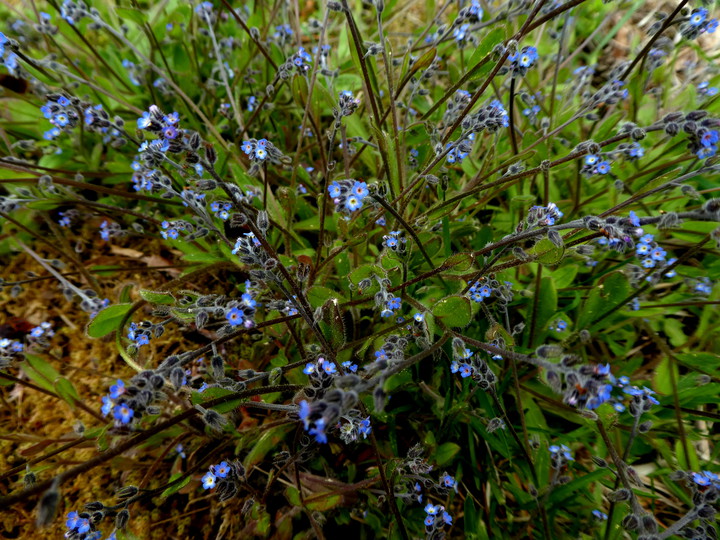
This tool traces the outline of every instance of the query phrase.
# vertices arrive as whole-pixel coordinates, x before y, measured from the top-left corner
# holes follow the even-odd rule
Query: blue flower
[[[214,472],[215,476],[219,478],[226,478],[230,470],[230,468],[227,462],[223,461],[218,465],[214,467]]]
[[[342,194],[342,188],[340,184],[336,181],[334,181],[328,186],[328,190],[329,194],[332,198],[336,198],[341,196]]]
[[[216,477],[212,472],[208,472],[202,477],[203,488],[207,490],[215,487],[217,478]]]
[[[704,8],[696,8],[690,16],[688,20],[689,24],[695,27],[700,26],[706,19],[708,14],[708,10]]]
[[[562,456],[565,460],[570,461],[574,460],[571,454],[570,448],[563,444],[561,445],[553,445],[549,447],[549,451],[553,457],[557,457]]]
[[[115,405],[110,396],[107,395],[102,397],[102,402],[103,404],[101,410],[103,416],[107,416],[112,410]]]
[[[128,424],[131,420],[134,415],[134,410],[123,403],[114,407],[113,414],[115,419],[119,421],[123,424]]]
[[[80,520],[78,512],[74,511],[68,513],[66,523],[66,527],[71,530],[75,530],[79,524]]]
[[[450,488],[454,488],[458,485],[453,477],[446,473],[440,477],[440,483],[445,486],[444,487]]]
[[[370,193],[365,182],[355,181],[352,188],[352,192],[358,197],[362,200]]]
[[[386,302],[388,309],[396,310],[400,308],[401,304],[401,299],[398,297],[394,297],[392,298]]]
[[[267,156],[267,151],[263,148],[258,146],[258,147],[255,151],[255,157],[260,160],[264,160]]]
[[[358,368],[357,364],[355,364],[350,361],[346,361],[341,364],[345,369],[346,369],[354,373],[357,372]]]
[[[308,433],[311,435],[315,435],[316,442],[324,444],[327,443],[327,436],[325,433],[325,421],[322,417],[315,422],[315,427],[309,430]]]
[[[473,369],[471,365],[467,364],[464,363],[460,365],[459,370],[460,374],[462,378],[466,378],[472,375]]]
[[[302,400],[299,404],[299,410],[298,412],[299,418],[303,421],[306,431],[309,427],[310,404],[306,400]]]
[[[337,369],[335,364],[331,362],[324,362],[323,365],[323,369],[327,374],[331,375],[336,373]]]
[[[354,195],[350,195],[346,200],[345,207],[350,211],[354,211],[360,209],[362,206],[362,199]]]
[[[151,115],[149,111],[144,111],[141,116],[137,121],[137,127],[140,129],[146,129],[151,125],[152,121]]]
[[[607,514],[604,513],[599,510],[595,509],[592,512],[593,516],[597,518],[599,520],[607,520],[608,518]]]
[[[125,386],[122,380],[118,379],[116,384],[110,386],[109,393],[109,397],[113,399],[117,399],[121,395],[125,393]]]
[[[596,168],[596,172],[603,175],[607,174],[610,170],[610,163],[607,161],[603,161],[598,164]]]
[[[369,415],[368,417],[360,421],[357,429],[359,434],[363,435],[363,437],[365,440],[370,433],[371,429],[370,420]]]
[[[236,327],[244,322],[244,312],[236,307],[229,310],[226,314],[226,318],[231,326]]]
[[[634,227],[638,227],[640,226],[640,222],[638,217],[635,213],[634,211],[630,211],[629,214],[629,218],[630,222]]]

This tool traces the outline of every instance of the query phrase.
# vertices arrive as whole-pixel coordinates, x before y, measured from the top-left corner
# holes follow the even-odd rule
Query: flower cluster
[[[688,17],[680,24],[680,31],[683,37],[687,39],[694,39],[703,34],[704,33],[714,33],[718,27],[718,19],[708,19],[709,12],[707,8],[702,7],[700,8],[694,8]]]
[[[614,399],[611,394],[615,380],[610,370],[610,365],[582,365],[576,368],[568,366],[578,361],[573,355],[566,355],[562,359],[557,369],[548,367],[546,376],[548,384],[557,392],[563,394],[563,401],[569,405],[592,410],[598,408],[601,404]],[[539,355],[543,353],[543,346],[537,350]],[[564,385],[562,378],[560,374],[564,374]]]
[[[554,469],[559,470],[563,468],[567,463],[574,460],[570,448],[563,444],[559,445],[551,445],[548,450],[549,450],[551,459],[551,465]]]
[[[163,239],[178,239],[180,232],[188,230],[191,226],[189,223],[183,220],[179,220],[169,221],[165,220],[161,222],[161,229],[160,233]]]
[[[496,384],[497,378],[486,362],[472,351],[464,346],[464,342],[457,338],[453,340],[453,359],[450,366],[451,373],[457,373],[463,378],[472,377],[473,381],[477,383],[482,390],[486,391]]]
[[[54,94],[47,95],[47,102],[39,109],[43,115],[54,127],[44,134],[45,139],[52,140],[59,136],[62,131],[68,132],[78,125],[80,118],[77,108],[77,104],[73,104],[70,99],[62,95]]]
[[[16,75],[19,67],[18,58],[13,49],[18,45],[12,41],[0,31],[0,62],[7,68],[11,75]]]
[[[705,81],[698,84],[697,89],[699,95],[706,97],[711,97],[717,95],[719,91],[717,87],[710,85],[709,81]]]
[[[335,204],[335,210],[340,211],[353,212],[362,208],[364,200],[369,194],[369,190],[367,184],[361,181],[351,179],[334,181],[328,186],[329,195]]]
[[[154,325],[149,321],[145,321],[138,323],[133,322],[128,326],[127,338],[134,342],[135,347],[140,347],[149,344],[150,339],[154,334],[159,335],[163,330],[156,330],[163,327]]]
[[[337,372],[337,367],[335,363],[327,361],[323,357],[319,357],[313,362],[308,362],[303,370],[306,375],[312,375],[321,371],[322,371],[328,375],[335,375]],[[358,369],[356,365],[355,370]]]
[[[328,440],[326,430],[335,427],[342,427],[341,419],[353,418],[358,412],[352,412],[358,401],[357,393],[353,391],[347,391],[337,388],[333,388],[325,393],[323,397],[310,402],[304,399],[300,401],[297,414],[308,434],[314,437],[317,443],[326,444]],[[361,425],[365,433],[369,433],[369,418],[366,423]],[[357,430],[357,425],[353,428]]]
[[[581,173],[588,176],[597,175],[605,175],[609,173],[611,168],[611,165],[609,161],[605,160],[598,154],[589,154],[584,157],[582,166]]]
[[[468,295],[470,299],[477,303],[483,302],[485,298],[489,298],[492,294],[493,290],[487,283],[482,283],[479,281],[475,281],[471,286],[468,291]]]
[[[337,426],[340,438],[347,444],[358,441],[361,437],[365,440],[372,430],[369,416],[363,418],[357,410],[353,409],[350,413],[342,416]]]
[[[641,388],[634,386],[627,385],[622,388],[623,392],[631,397],[631,401],[629,407],[630,412],[634,417],[638,417],[651,409],[653,405],[659,405],[659,401],[653,397],[655,393],[654,391],[644,386]]]
[[[492,133],[496,132],[502,128],[507,128],[509,125],[509,114],[500,101],[496,100],[492,100],[489,104],[483,107],[476,112],[465,117],[461,124],[462,129],[473,133],[477,133],[486,130]]]
[[[520,76],[524,76],[527,72],[527,70],[535,64],[539,57],[536,47],[530,46],[525,46],[519,51],[514,52],[508,56],[508,60],[510,63],[513,77]]]
[[[391,231],[386,235],[383,236],[383,245],[387,248],[394,252],[402,254],[406,251],[406,244],[407,240],[401,230],[397,230],[395,231]]]
[[[68,513],[66,521],[66,526],[68,530],[65,536],[74,539],[93,540],[101,538],[102,534],[98,531],[93,530],[94,527],[91,521],[91,514],[87,512],[80,512],[72,511]]]
[[[234,327],[241,325],[246,328],[251,328],[255,325],[254,318],[257,306],[257,302],[253,297],[251,289],[246,286],[247,292],[242,294],[240,300],[231,300],[225,307],[225,317],[229,326]]]
[[[106,220],[103,220],[100,225],[100,236],[103,240],[107,241],[113,237],[120,237],[125,235],[127,233],[121,227],[118,223]]]
[[[526,220],[528,227],[541,226],[551,226],[555,224],[556,220],[561,218],[565,215],[557,206],[555,203],[551,202],[546,206],[534,206],[529,209],[527,220]]]
[[[340,91],[338,103],[338,108],[333,110],[333,116],[336,118],[340,118],[345,116],[349,116],[355,112],[359,106],[361,102],[359,98],[354,97],[353,92],[348,90]]]
[[[24,344],[20,341],[8,338],[2,338],[0,341],[0,367],[6,367],[13,360],[19,357],[24,351]]]
[[[718,128],[720,128],[720,119],[709,117],[707,111],[702,110],[698,110],[685,114],[681,112],[667,114],[658,124],[663,127],[666,134],[670,136],[675,136],[681,131],[687,134],[689,138],[688,150],[696,154],[698,158],[705,159],[711,157],[717,153],[719,136]]]
[[[243,142],[240,149],[248,156],[251,162],[257,164],[267,161],[274,164],[282,163],[281,162],[283,155],[271,142],[263,138],[258,140],[252,139]]]
[[[433,505],[432,503],[428,503],[425,507],[426,516],[424,520],[427,535],[432,538],[432,535],[438,531],[443,529],[445,525],[452,525],[452,516],[446,511],[444,506],[440,505]]]
[[[657,267],[663,267],[674,263],[677,259],[673,258],[666,260],[667,254],[666,250],[661,247],[654,239],[654,235],[650,234],[644,234],[639,240],[635,248],[637,257],[641,259],[641,264],[643,268],[649,269]],[[675,271],[666,273],[666,277],[674,277]]]
[[[218,464],[209,466],[209,470],[202,478],[202,485],[204,490],[215,489],[215,493],[221,502],[231,499],[238,494],[240,486],[246,482],[245,469],[239,461],[234,461],[230,463],[223,461]]]
[[[472,149],[472,145],[476,137],[475,133],[470,133],[467,137],[455,142],[448,142],[445,147],[450,149],[446,156],[447,163],[451,164],[460,163],[468,156]]]

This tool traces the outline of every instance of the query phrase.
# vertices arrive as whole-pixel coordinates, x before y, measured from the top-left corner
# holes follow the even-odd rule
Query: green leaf
[[[345,300],[341,294],[327,287],[318,285],[314,285],[307,291],[307,297],[311,307],[316,308],[321,306],[327,301],[331,299],[337,299],[344,302]]]
[[[150,303],[155,304],[173,304],[175,300],[174,296],[168,292],[158,292],[142,289],[144,290],[140,290],[140,294],[141,298]]]
[[[78,393],[71,381],[63,377],[61,377],[54,382],[54,387],[58,395],[65,401],[70,405],[73,406],[76,401],[81,401]]]
[[[192,480],[192,475],[188,474],[185,478],[165,489],[160,496],[163,498],[167,497],[177,492],[188,484]],[[182,477],[185,473],[179,472],[172,475],[167,483],[171,483],[176,480]]]
[[[267,454],[275,450],[288,432],[295,428],[291,425],[280,426],[264,431],[260,437],[255,441],[246,457],[244,461],[244,467],[248,470],[252,469],[254,465],[256,465],[264,460]]]
[[[443,272],[444,274],[455,275],[465,274],[472,269],[474,262],[474,256],[470,253],[458,253],[448,257],[443,264],[443,268],[447,268]]]
[[[193,405],[198,404],[202,405],[209,401],[232,394],[234,392],[227,389],[216,387],[208,388],[201,393],[199,392],[192,392],[191,401]],[[234,400],[211,407],[214,410],[220,413],[226,413],[231,411],[238,407],[242,401],[241,399],[236,399]]]
[[[583,307],[580,311],[577,325],[578,329],[583,329],[588,327],[622,302],[629,296],[631,288],[627,278],[622,272],[612,272],[606,276],[598,286],[592,289]]]
[[[543,329],[553,316],[557,310],[557,293],[554,281],[552,277],[542,277],[540,285],[540,290],[535,294],[539,294],[537,313],[537,318],[535,322],[537,330]]]
[[[467,62],[467,66],[472,66],[469,71],[472,71],[479,62],[484,59],[487,54],[491,52],[496,45],[504,41],[505,32],[502,28],[496,27],[485,36],[480,42]]]
[[[432,309],[432,313],[436,318],[441,320],[446,326],[453,327],[465,327],[470,323],[472,316],[471,302],[467,297],[461,296],[450,296],[441,300],[434,305]]]
[[[444,443],[437,448],[434,461],[438,467],[443,467],[450,463],[453,459],[460,451],[460,446],[457,444],[452,442]]]
[[[536,260],[543,265],[554,265],[561,261],[565,252],[565,247],[558,247],[547,238],[543,238],[534,245],[528,252],[537,256]]]
[[[676,386],[679,379],[679,373],[678,368],[671,359],[670,357],[666,356],[660,362],[655,369],[653,379],[653,386],[655,391],[663,395],[672,395],[674,392],[672,382],[673,376],[674,378]]]
[[[128,8],[116,8],[116,12],[118,16],[122,20],[130,20],[141,26],[146,22],[146,12],[144,11]]]
[[[120,326],[127,314],[133,306],[131,303],[112,305],[102,310],[92,319],[87,328],[88,335],[93,338],[101,338],[119,329]]]
[[[25,354],[25,362],[22,366],[24,371],[28,377],[39,386],[51,392],[55,391],[54,382],[60,378],[60,374],[50,364],[40,357],[30,354]]]

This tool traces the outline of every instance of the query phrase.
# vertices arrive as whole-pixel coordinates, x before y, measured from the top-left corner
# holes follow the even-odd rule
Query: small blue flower
[[[129,407],[125,404],[115,405],[114,410],[113,409],[114,418],[119,421],[123,424],[128,424],[131,420],[134,415],[133,409]]]
[[[327,436],[325,433],[325,421],[322,417],[315,422],[315,427],[309,430],[308,433],[311,435],[315,435],[316,442],[323,444],[327,443]]]
[[[228,473],[230,472],[230,468],[227,462],[223,461],[218,465],[214,467],[214,471],[215,476],[219,478],[223,478],[227,477]]]
[[[708,14],[708,10],[704,8],[696,8],[690,16],[688,20],[689,24],[695,27],[700,26],[706,19]]]
[[[335,364],[331,362],[324,362],[323,365],[323,369],[327,374],[331,375],[336,373],[337,369]]]
[[[604,513],[599,510],[595,509],[592,512],[593,516],[599,520],[607,520],[608,518],[607,514]]]
[[[230,325],[234,327],[240,325],[244,322],[244,312],[236,307],[229,310],[226,314],[226,318]]]
[[[597,165],[596,169],[597,173],[604,175],[608,173],[610,170],[610,163],[607,161],[602,161]]]
[[[466,378],[472,375],[473,369],[471,365],[467,364],[464,363],[460,365],[459,370],[460,374],[462,378]]]
[[[316,365],[313,363],[307,363],[304,369],[303,368],[303,373],[307,374],[308,375],[315,373],[317,370]]]
[[[306,400],[302,400],[299,404],[299,410],[298,412],[299,418],[303,421],[306,431],[309,427],[310,404]]]
[[[346,201],[345,206],[349,211],[353,211],[357,210],[361,208],[363,203],[361,198],[354,195],[350,195]]]
[[[74,511],[68,513],[66,523],[66,527],[71,530],[75,530],[79,526],[80,520],[78,513]]]
[[[116,384],[110,386],[109,393],[110,398],[115,399],[119,398],[123,394],[125,393],[125,386],[122,380],[118,379]]]
[[[346,361],[341,363],[342,367],[354,373],[356,373],[358,369],[358,366],[350,361]]]
[[[115,405],[110,396],[107,395],[102,397],[102,402],[103,404],[101,410],[103,416],[107,416],[112,410]]]
[[[140,129],[146,129],[151,125],[152,121],[151,115],[149,111],[144,111],[141,116],[137,121],[137,127]]]
[[[216,477],[212,472],[208,472],[202,477],[203,488],[207,490],[215,487],[217,478]]]
[[[330,197],[335,198],[340,197],[342,194],[342,188],[340,184],[336,181],[334,181],[328,186],[328,190]]]
[[[368,417],[360,421],[357,429],[359,434],[363,435],[364,440],[371,432],[370,418]]]
[[[362,200],[370,193],[365,182],[355,181],[352,188],[352,193],[353,193]]]

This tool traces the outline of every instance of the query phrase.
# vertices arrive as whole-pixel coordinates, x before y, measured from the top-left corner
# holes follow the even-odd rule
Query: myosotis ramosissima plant
[[[719,378],[717,295],[720,201],[717,197],[719,117],[715,4],[679,2],[663,12],[641,2],[556,1],[409,3],[391,1],[300,3],[169,2],[128,7],[68,1],[6,8],[0,46],[4,108],[0,129],[2,257],[25,257],[41,275],[4,277],[6,298],[22,299],[30,284],[58,283],[66,303],[47,307],[46,319],[0,339],[0,379],[63,400],[85,419],[75,432],[101,450],[80,464],[47,469],[61,450],[16,462],[2,478],[25,481],[0,497],[4,507],[39,498],[37,525],[52,524],[62,504],[67,538],[132,537],[136,516],[162,510],[162,501],[206,499],[221,510],[201,516],[182,534],[287,537],[303,532],[329,538],[351,530],[367,537],[568,538],[712,538],[720,483],[714,468]],[[111,337],[119,361],[102,373],[107,383],[82,396],[52,349],[80,347],[69,320],[82,321],[92,339]],[[152,280],[112,291],[123,267],[97,268],[88,253],[161,250],[178,270],[168,282]],[[102,469],[110,488],[101,501],[63,500],[62,485]],[[112,460],[123,455],[145,474],[131,481]],[[172,518],[162,526],[175,535]]]

